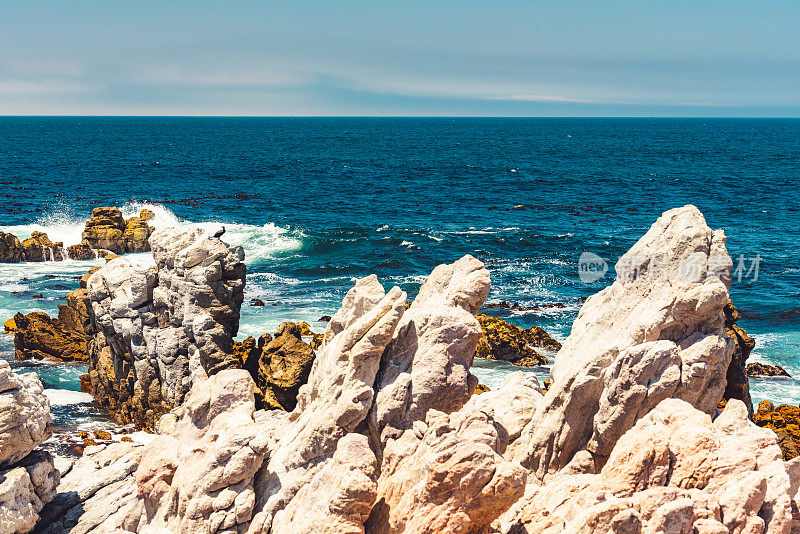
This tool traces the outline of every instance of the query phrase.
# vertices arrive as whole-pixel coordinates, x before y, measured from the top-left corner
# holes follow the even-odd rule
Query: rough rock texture
[[[88,260],[96,258],[96,253],[88,244],[84,243],[72,245],[66,248],[68,258],[74,260]]]
[[[54,467],[53,460],[49,453],[41,451],[34,451],[9,469],[0,470],[0,534],[21,533],[31,532],[39,518],[39,513],[45,504],[51,501],[56,496],[56,488],[60,478],[59,473]]]
[[[793,517],[793,510],[797,509],[800,466],[799,461],[783,462],[774,434],[758,428],[749,421],[746,407],[741,401],[731,400],[724,411],[713,423],[710,416],[677,399],[666,399],[642,418],[620,438],[602,469],[596,474],[582,474],[565,470],[549,478],[544,486],[533,484],[528,487],[525,497],[498,521],[499,531],[506,533],[558,533],[562,532],[701,533],[751,532],[789,533],[799,526]]]
[[[413,304],[406,310],[405,294],[396,287],[386,293],[373,275],[358,281],[328,325],[307,384],[301,387],[297,406],[285,422],[272,424],[284,428],[275,444],[269,446],[269,459],[256,476],[256,512],[248,532],[303,532],[309,522],[299,512],[310,509],[349,531],[362,532],[361,525],[368,510],[367,532],[439,532],[443,527],[455,532],[478,532],[521,496],[525,479],[524,468],[501,457],[508,435],[491,417],[478,410],[460,409],[470,397],[477,381],[468,372],[481,331],[475,315],[489,291],[488,273],[480,262],[468,256],[452,264],[437,267],[420,290]],[[358,449],[347,457],[359,459],[341,484],[319,492],[324,480],[339,480],[342,460],[337,457],[344,445]],[[370,438],[368,444],[381,467],[376,492],[372,483],[371,454],[366,450],[362,432]],[[348,510],[354,514],[342,520]]]
[[[501,457],[508,441],[508,433],[490,415],[467,404],[478,381],[468,372],[481,334],[480,325],[474,315],[483,303],[490,289],[488,273],[481,263],[469,255],[452,264],[439,266],[433,271],[400,321],[393,337],[383,354],[376,384],[375,402],[368,424],[369,433],[381,464],[377,500],[367,523],[367,532],[479,532],[522,495],[526,474],[522,466]]]
[[[536,327],[523,329],[500,318],[478,313],[477,317],[483,332],[476,351],[476,356],[489,359],[508,361],[514,365],[525,366],[542,365],[548,363],[547,358],[536,351],[533,347],[540,347],[552,350],[559,350],[561,345],[550,337],[543,329]]]
[[[150,250],[148,239],[154,229],[148,225],[146,218],[140,215],[139,217],[132,217],[126,220],[124,232],[122,238],[125,252],[145,252]]]
[[[268,531],[276,513],[290,505],[300,489],[311,481],[333,457],[340,439],[357,428],[366,417],[374,398],[373,383],[381,360],[381,356],[405,310],[406,294],[395,287],[386,294],[374,275],[360,280],[345,296],[342,307],[332,319],[326,330],[325,340],[313,365],[308,383],[301,386],[296,408],[292,412],[280,438],[270,453],[269,461],[256,478],[257,512],[251,526],[251,532]]]
[[[778,365],[771,365],[758,362],[748,363],[745,369],[745,373],[747,377],[790,377],[790,374],[785,369]]]
[[[21,242],[25,261],[30,262],[57,261],[61,261],[64,259],[62,242],[53,243],[45,233],[34,231],[31,236]]]
[[[800,407],[783,404],[776,407],[770,401],[763,401],[759,404],[754,420],[757,425],[773,430],[777,437],[778,443],[782,451],[784,459],[789,460],[800,456]]]
[[[82,236],[82,244],[94,249],[104,249],[119,254],[130,252],[145,252],[151,249],[148,240],[154,229],[147,224],[147,220],[151,219],[153,215],[149,210],[142,210],[139,217],[132,217],[126,221],[117,207],[98,207],[93,209],[91,218],[87,221]]]
[[[102,267],[94,267],[90,269],[80,277],[79,283],[79,287],[86,290],[89,277]]]
[[[279,327],[274,337],[269,334],[264,334],[257,340],[251,336],[240,342],[233,342],[233,353],[238,364],[250,373],[256,384],[256,407],[292,411],[297,403],[296,399],[300,386],[307,382],[315,354],[311,346],[303,341],[303,336],[313,335],[307,323],[283,322]]]
[[[144,448],[140,457],[103,464],[102,455],[121,457],[113,445],[99,451],[91,446],[65,477],[64,491],[41,513],[71,532],[244,532],[253,533],[348,532],[358,533],[597,532],[800,532],[800,460],[784,461],[776,433],[750,423],[744,403],[732,398],[718,416],[735,342],[726,335],[724,314],[730,265],[721,232],[712,232],[694,207],[668,211],[617,265],[618,281],[587,301],[554,364],[552,384],[544,394],[532,374],[511,373],[499,389],[472,396],[478,382],[468,372],[482,331],[475,315],[489,292],[488,272],[472,256],[434,270],[409,308],[399,287],[386,292],[373,275],[357,281],[330,322],[293,411],[255,410],[253,370],[270,338],[250,339],[236,346],[236,358],[248,369],[191,375],[192,390],[184,404],[159,418],[160,437]],[[765,405],[759,411],[774,427],[800,410]],[[95,474],[118,465],[117,477]],[[277,337],[296,334],[287,326]]]
[[[235,365],[232,349],[232,337],[236,334],[245,278],[244,254],[241,247],[230,248],[217,238],[209,237],[200,229],[184,231],[169,228],[155,231],[149,239],[157,266],[132,262],[122,257],[113,259],[88,279],[87,286],[95,317],[95,335],[89,343],[90,361],[90,377],[94,394],[101,404],[111,408],[120,422],[134,422],[141,427],[152,428],[160,416],[181,403],[193,384],[221,370]]]
[[[86,222],[84,230],[82,233],[82,243],[87,245],[94,249],[105,249],[118,254],[122,254],[125,250],[122,238],[125,230],[125,221],[120,210],[116,207],[97,207],[93,209],[91,218]]]
[[[479,395],[473,395],[465,406],[463,410],[478,411],[488,414],[505,429],[510,442],[515,441],[521,434],[526,425],[530,422],[537,407],[542,400],[543,393],[537,378],[531,373],[517,371],[506,376],[499,388],[493,391],[486,390]]]
[[[162,528],[170,532],[241,532],[250,520],[255,502],[253,478],[262,463],[269,439],[268,433],[261,432],[253,417],[255,406],[252,380],[245,370],[225,370],[196,385],[187,400],[180,408],[174,428],[170,435],[163,435],[146,447],[136,474],[137,494],[144,504],[142,522],[152,529]]]
[[[729,300],[724,309],[726,335],[734,341],[734,350],[730,365],[727,371],[726,378],[727,382],[724,394],[725,400],[736,399],[743,401],[747,407],[751,418],[753,414],[753,409],[746,372],[746,361],[755,346],[755,340],[748,335],[746,331],[735,323],[740,319],[740,315],[731,301]]]
[[[296,399],[300,386],[306,383],[315,357],[313,349],[301,339],[301,326],[286,321],[280,325],[274,337],[264,345],[259,358],[256,385],[261,393],[264,407],[268,409],[281,409],[289,411],[293,410],[297,403]]]
[[[616,264],[617,279],[612,285],[589,298],[583,306],[551,370],[553,381],[532,420],[512,447],[511,456],[530,468],[539,480],[573,462],[576,468],[592,472],[602,468],[618,438],[665,398],[673,397],[685,400],[704,412],[712,413],[722,397],[734,343],[725,334],[723,309],[728,300],[731,260],[726,251],[724,232],[711,230],[695,206],[687,206],[666,212]]]
[[[14,333],[16,359],[52,359],[62,361],[85,361],[89,359],[89,349],[87,343],[92,335],[94,318],[90,300],[86,289],[77,289],[66,295],[66,305],[59,305],[59,317],[49,318],[45,313],[35,312],[25,315],[19,313],[5,324],[6,331]]]
[[[12,372],[8,362],[0,358],[0,469],[11,466],[30,454],[36,446],[51,436],[52,432],[49,401],[43,393],[43,387],[37,375],[33,373],[19,375]]]
[[[485,300],[490,289],[489,273],[480,261],[468,255],[453,263],[436,267],[420,289],[418,295],[403,316],[392,340],[381,358],[381,372],[377,378],[375,408],[368,422],[375,444],[385,444],[389,437],[398,436],[416,421],[424,421],[427,411],[432,408],[447,413],[460,409],[470,398],[477,384],[477,379],[469,373],[481,333],[480,325],[475,315]]]
[[[84,361],[88,360],[87,346],[88,336],[84,328],[81,316],[78,311],[68,305],[59,305],[59,313],[57,318],[49,318],[44,312],[33,312],[24,316],[18,312],[14,318],[14,322],[16,327],[14,339],[16,359],[51,359],[63,361],[71,361],[75,360]]]
[[[118,442],[107,445],[95,445],[86,448],[83,456],[73,463],[60,464],[61,478],[56,497],[42,509],[36,531],[44,534],[81,533],[103,534],[122,531],[133,531],[142,512],[142,502],[136,498],[137,492],[134,475],[141,458],[143,447],[134,443]]]
[[[366,436],[352,433],[346,435],[338,441],[336,450],[331,460],[325,464],[307,484],[300,488],[296,496],[286,508],[277,513],[272,525],[272,532],[302,533],[357,534],[364,533],[364,526],[377,494],[377,461],[373,452],[369,447]]]
[[[24,260],[24,251],[18,238],[10,233],[0,232],[0,263],[17,263]]]
[[[289,413],[277,410],[255,412],[254,383],[246,370],[229,369],[194,382],[186,402],[161,417],[157,427],[162,435],[142,449],[141,460],[103,462],[92,446],[65,477],[65,491],[42,513],[61,524],[47,532],[106,532],[118,529],[124,532],[362,532],[379,496],[381,504],[373,518],[375,532],[396,531],[400,523],[405,532],[480,531],[523,494],[525,469],[501,456],[509,435],[482,407],[461,408],[469,399],[476,381],[467,373],[481,330],[473,315],[488,292],[488,273],[476,259],[467,257],[451,265],[441,266],[431,275],[413,305],[406,311],[406,294],[396,287],[386,293],[374,275],[358,281],[330,322],[306,384],[300,388],[295,409]],[[383,392],[392,386],[381,366],[405,363],[404,372],[394,374],[407,385],[408,399],[385,398],[391,412],[378,410],[392,425],[381,443],[371,441],[366,420],[377,400],[376,377],[381,370]],[[283,325],[275,339],[296,335],[296,325]],[[104,274],[104,267],[89,280],[89,293]],[[242,352],[249,355],[257,346],[253,339]],[[135,490],[128,473],[136,462]],[[117,465],[114,478],[100,472]],[[502,415],[511,420],[518,405]],[[377,451],[383,462],[379,479]],[[404,453],[410,446],[416,451],[413,456]],[[295,343],[284,339],[278,346]]]
[[[383,453],[383,459],[378,486],[378,500],[366,525],[369,533],[462,533],[481,532],[497,517],[511,506],[523,493],[527,474],[519,464],[504,460],[501,455],[509,439],[506,433],[489,415],[481,411],[463,410],[449,414],[429,409],[425,421],[419,420],[396,439],[389,439]]]
[[[7,361],[0,359],[0,533],[22,533],[31,531],[44,504],[53,499],[60,475],[54,468],[52,457],[48,453],[33,449],[52,435],[49,401],[44,395],[41,383],[37,375],[32,373],[18,375],[12,372]]]

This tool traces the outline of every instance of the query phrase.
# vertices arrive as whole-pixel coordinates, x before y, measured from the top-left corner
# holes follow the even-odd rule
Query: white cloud
[[[567,103],[598,103],[592,101],[567,97],[559,96],[536,95],[530,94],[516,94],[508,96],[503,96],[485,97],[486,100],[514,101],[531,102],[551,102],[556,103],[560,102]]]
[[[312,79],[309,75],[284,69],[274,69],[257,66],[227,67],[205,66],[196,67],[181,65],[151,65],[140,69],[131,79],[139,83],[223,87],[243,86],[260,87],[279,87],[294,86],[307,83]]]
[[[97,88],[92,84],[83,82],[52,80],[31,81],[25,80],[0,80],[0,95],[10,98],[15,97],[47,96],[51,95],[84,93],[93,91]]]

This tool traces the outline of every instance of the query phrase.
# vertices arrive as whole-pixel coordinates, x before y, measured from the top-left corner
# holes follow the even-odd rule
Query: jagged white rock
[[[52,435],[52,431],[49,400],[43,393],[43,387],[36,373],[17,374],[12,372],[9,364],[6,360],[0,359],[0,468],[6,468],[18,462],[31,453],[33,449]]]
[[[0,470],[0,534],[26,533],[31,531],[36,524],[43,506],[54,498],[59,480],[59,473],[54,467],[53,460],[49,453],[41,451],[34,451],[8,470]]]
[[[117,531],[134,532],[142,512],[142,502],[136,498],[137,492],[134,474],[139,464],[144,446],[127,442],[118,442],[112,444],[87,447],[82,457],[71,465],[58,486],[58,493],[52,501],[43,508],[37,530],[44,534],[81,533],[103,534]]]
[[[464,407],[465,411],[484,412],[490,416],[506,430],[510,444],[514,443],[531,420],[539,403],[543,400],[543,393],[538,380],[534,374],[527,372],[517,371],[506,375],[498,389],[472,396]]]
[[[792,509],[797,509],[800,480],[800,458],[785,463],[775,435],[771,430],[757,427],[747,419],[747,409],[741,401],[731,400],[722,414],[713,421],[710,416],[677,399],[667,399],[643,417],[619,439],[601,471],[596,474],[572,473],[567,469],[548,478],[543,486],[532,484],[524,498],[507,512],[496,526],[504,533],[617,532],[700,532],[750,532],[789,533],[799,526],[793,518]]]
[[[393,339],[382,355],[380,372],[376,382],[376,400],[369,423],[374,442],[384,444],[389,437],[399,435],[416,421],[425,421],[427,410],[434,409],[448,413],[460,409],[471,396],[478,381],[469,371],[481,333],[480,325],[475,316],[490,292],[490,277],[482,262],[467,254],[454,263],[436,267],[421,287],[418,295],[399,323]]]
[[[428,411],[426,421],[418,420],[398,437],[389,439],[383,453],[383,460],[378,485],[378,499],[367,524],[367,531],[374,534],[405,533],[432,534],[440,532],[463,534],[482,531],[496,518],[522,496],[526,480],[526,470],[516,463],[505,460],[501,455],[507,445],[508,437],[504,429],[485,413],[465,408],[449,415],[432,409]]]
[[[55,497],[55,488],[59,481],[59,473],[55,470],[53,460],[49,453],[34,449],[52,435],[51,418],[48,399],[44,394],[40,379],[33,373],[20,375],[13,373],[8,362],[0,358],[0,534],[29,532],[34,526],[44,505]]]
[[[254,383],[246,370],[231,369],[222,371],[195,386],[179,410],[180,415],[172,435],[162,435],[146,447],[136,474],[137,493],[144,502],[143,525],[175,532],[212,532],[245,529],[251,518],[255,501],[253,478],[262,463],[269,438],[255,422],[253,416],[255,410]]]
[[[272,526],[272,532],[315,534],[364,534],[364,525],[377,496],[377,461],[365,435],[350,433],[340,439],[331,461],[327,462],[315,475],[310,482],[302,487],[286,508],[276,513]]]
[[[125,257],[115,258],[89,277],[87,287],[97,325],[104,338],[100,344],[109,344],[115,372],[124,373],[131,364],[135,375],[133,391],[135,409],[144,423],[151,424],[145,413],[151,408],[164,411],[159,404],[162,400],[168,408],[180,405],[193,384],[222,369],[232,366],[232,339],[238,330],[239,312],[243,297],[245,270],[243,248],[230,246],[198,229],[161,228],[149,237],[155,264],[136,263]],[[116,380],[125,382],[127,377],[117,375]]]
[[[308,383],[300,388],[297,405],[289,417],[289,422],[275,448],[270,451],[269,460],[256,477],[257,511],[250,528],[250,532],[268,532],[276,514],[289,506],[302,487],[310,482],[332,460],[340,439],[352,432],[363,422],[373,402],[373,385],[382,354],[405,310],[406,293],[395,287],[386,293],[373,275],[359,281],[344,299],[342,308],[334,317],[329,325],[322,345],[312,367]]]
[[[618,438],[661,401],[670,397],[684,399],[703,411],[711,413],[721,399],[734,344],[725,334],[723,308],[727,302],[731,260],[726,251],[724,232],[711,230],[696,206],[686,206],[665,212],[641,239],[616,263],[617,279],[612,285],[589,298],[582,307],[570,334],[557,356],[551,371],[553,382],[528,425],[512,448],[513,457],[529,467],[540,480],[572,462],[572,469],[593,472],[602,467]]]

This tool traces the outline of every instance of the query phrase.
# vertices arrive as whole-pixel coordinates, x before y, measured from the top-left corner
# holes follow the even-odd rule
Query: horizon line
[[[615,115],[449,115],[321,115],[239,115],[201,114],[179,115],[142,114],[25,114],[0,114],[0,119],[11,118],[279,118],[283,119],[332,118],[394,119],[733,119],[796,120],[800,119],[800,115],[777,116],[759,115]]]

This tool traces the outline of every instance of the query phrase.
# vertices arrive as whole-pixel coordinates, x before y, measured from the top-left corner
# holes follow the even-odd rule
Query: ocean
[[[225,225],[224,241],[244,247],[249,272],[238,339],[274,331],[282,320],[306,320],[317,332],[325,329],[320,317],[332,314],[355,279],[375,272],[387,288],[397,284],[412,296],[432,268],[468,253],[484,261],[492,275],[491,301],[509,301],[534,310],[490,310],[521,327],[541,326],[557,339],[565,339],[583,299],[613,282],[613,264],[665,210],[691,203],[701,208],[711,228],[724,228],[736,271],[730,296],[743,316],[739,322],[758,342],[750,360],[780,365],[800,379],[800,263],[796,255],[800,232],[800,120],[740,119],[213,118],[160,118],[0,117],[0,229],[25,239],[33,230],[45,231],[53,241],[76,244],[93,206],[118,205],[128,218],[145,206],[157,213],[152,225],[202,225],[213,232]],[[96,260],[0,265],[0,319],[37,309],[55,315],[58,304]],[[86,366],[14,361],[19,370],[39,373],[46,385],[57,426],[85,428],[106,423],[103,416],[80,391],[78,378]],[[800,380],[750,379],[754,399],[800,404]],[[483,383],[495,388],[516,367],[501,362],[477,361],[474,371]],[[579,257],[591,252],[609,264],[607,274],[592,281],[579,274]],[[13,361],[13,339],[0,334],[0,356]],[[547,367],[528,369],[543,379]],[[249,306],[251,298],[264,301],[264,307]]]

